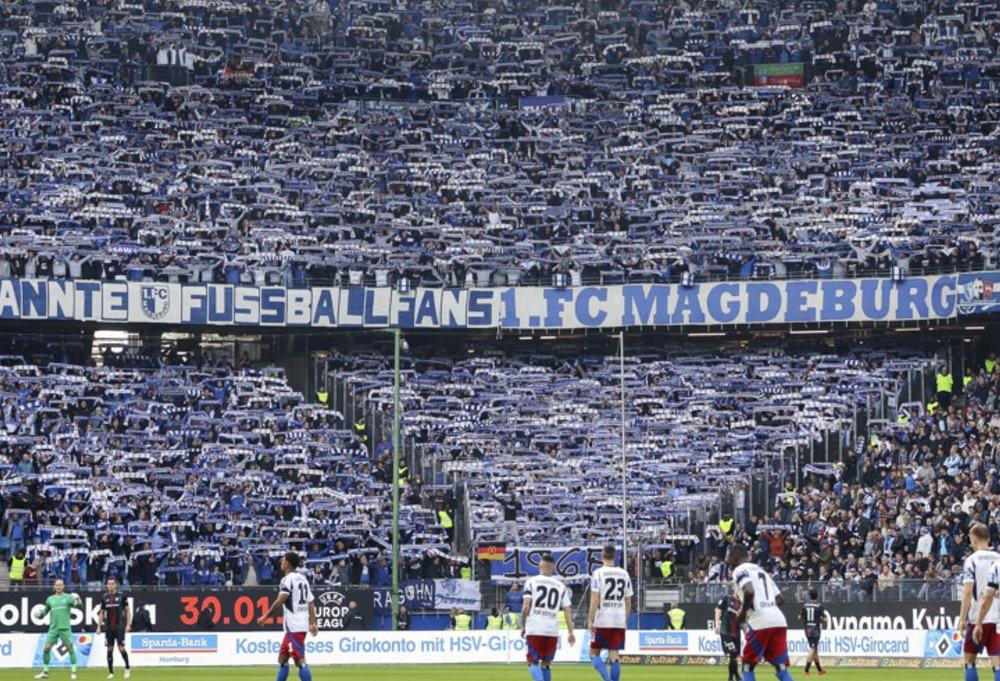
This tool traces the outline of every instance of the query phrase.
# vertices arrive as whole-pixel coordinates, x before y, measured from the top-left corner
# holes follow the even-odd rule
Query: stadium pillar
[[[770,490],[771,489],[770,480],[772,474],[773,464],[773,456],[766,456],[766,466],[764,472],[764,497],[763,504],[765,512],[769,513],[773,512]]]
[[[792,449],[792,455],[794,458],[795,480],[795,487],[797,494],[801,486],[800,475],[800,471],[802,460],[802,453],[801,448],[797,447]]]
[[[628,570],[627,553],[627,514],[628,510],[627,499],[627,468],[626,445],[626,413],[624,359],[624,340],[625,336],[624,330],[619,334],[620,374],[621,421],[621,452],[622,474],[622,535],[623,539],[622,548],[622,567]]]
[[[391,623],[392,631],[397,630],[399,588],[399,470],[400,434],[399,430],[400,418],[400,365],[401,333],[398,328],[393,330],[394,340],[394,370],[392,443],[393,457],[392,516],[392,564]]]
[[[784,493],[786,486],[785,454],[784,446],[780,450],[779,476],[777,481],[778,489],[779,489],[778,494]]]

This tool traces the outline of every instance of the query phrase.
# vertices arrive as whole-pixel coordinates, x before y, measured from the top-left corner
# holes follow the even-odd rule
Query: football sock
[[[823,670],[819,661],[818,659],[815,663],[815,665],[818,671],[822,672]]]
[[[538,664],[531,664],[528,668],[531,675],[534,681],[544,681],[542,671]]]
[[[973,665],[965,664],[965,681],[979,681],[978,672],[974,664]]]
[[[734,657],[729,660],[729,681],[739,681],[739,675],[738,662]]]
[[[543,677],[543,681],[551,681],[552,676],[552,672],[550,667],[542,667]]]
[[[992,670],[994,671],[994,681],[1000,681],[1000,669],[996,669]]]
[[[776,671],[777,678],[781,681],[794,681],[787,667],[784,667]]]
[[[304,665],[299,668],[298,673],[301,681],[312,681],[312,676],[311,671],[308,665]]]
[[[120,652],[123,659],[124,663],[126,669],[130,669],[130,665],[129,656],[127,650],[121,648]]]
[[[806,662],[804,670],[807,674],[808,673],[811,667],[812,663],[813,662],[810,661]]]
[[[607,665],[599,653],[591,657],[592,664],[595,669],[603,681],[611,681],[608,671]]]
[[[109,674],[113,674],[113,661],[114,657],[113,652],[113,648],[108,649],[107,656],[107,663]]]
[[[46,647],[43,651],[43,671],[48,673],[51,656],[51,649]]]
[[[74,646],[70,646],[69,651],[70,657],[71,667],[75,669],[77,661],[76,651]]]
[[[611,662],[609,674],[611,681],[619,681],[620,677],[621,669],[620,660],[615,660]]]
[[[753,670],[748,668],[744,668],[742,676],[744,681],[756,681],[755,674]]]
[[[276,681],[287,681],[289,674],[290,670],[287,664],[279,666],[276,678]]]

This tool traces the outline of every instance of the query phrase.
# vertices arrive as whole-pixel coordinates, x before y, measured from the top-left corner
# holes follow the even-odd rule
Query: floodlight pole
[[[394,369],[392,446],[393,450],[392,519],[392,569],[391,622],[393,632],[397,629],[399,590],[399,564],[400,560],[399,539],[399,468],[400,446],[400,366],[401,332],[399,328],[393,329],[394,343]]]
[[[622,476],[622,535],[623,539],[622,548],[622,567],[628,570],[627,553],[627,515],[628,511],[627,496],[627,469],[626,446],[626,413],[625,390],[624,355],[624,341],[625,335],[624,330],[618,334],[619,338],[621,419],[621,454]]]

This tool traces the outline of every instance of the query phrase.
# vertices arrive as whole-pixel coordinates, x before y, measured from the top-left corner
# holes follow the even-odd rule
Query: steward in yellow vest
[[[937,398],[940,402],[945,411],[950,407],[953,392],[954,378],[949,372],[947,366],[942,366],[939,372],[936,376],[936,380]]]
[[[661,575],[664,580],[668,580],[672,578],[674,574],[674,561],[671,559],[663,559],[660,566]]]
[[[946,367],[942,367],[940,371],[936,376],[936,387],[938,392],[952,392],[953,390],[954,379]]]
[[[12,583],[16,582],[20,583],[24,578],[26,566],[26,560],[24,551],[23,549],[18,551],[17,555],[11,559],[11,563],[9,573],[9,578]]]
[[[455,626],[455,630],[460,631],[469,631],[472,627],[472,617],[463,611],[460,611],[455,618],[456,623]]]
[[[667,613],[668,620],[667,624],[669,629],[676,630],[684,629],[686,624],[686,612],[673,603],[671,608]]]
[[[319,403],[325,408],[329,406],[329,393],[325,387],[322,387],[317,390],[316,396]]]
[[[490,615],[487,616],[487,623],[486,630],[502,630],[503,626],[503,617],[499,615],[497,609],[493,608]]]
[[[509,630],[516,630],[520,629],[520,613],[512,612],[512,611],[506,613],[503,618],[504,629]]]

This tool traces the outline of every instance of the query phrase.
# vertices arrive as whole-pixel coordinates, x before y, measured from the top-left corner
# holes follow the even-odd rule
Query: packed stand
[[[991,513],[1000,495],[1000,411],[997,404],[1000,380],[995,353],[983,362],[968,367],[960,379],[935,383],[948,389],[929,394],[927,401],[900,405],[896,418],[872,423],[872,434],[844,453],[844,461],[828,466],[805,466],[802,489],[796,489],[791,474],[786,472],[787,485],[774,496],[774,515],[743,516],[725,533],[723,523],[710,529],[704,553],[685,542],[648,551],[644,565],[650,579],[659,579],[664,560],[677,567],[675,582],[687,585],[692,600],[713,600],[725,590],[730,571],[723,558],[732,540],[752,546],[760,563],[769,567],[777,580],[800,582],[800,601],[807,586],[821,586],[824,600],[832,602],[866,602],[874,600],[952,600],[962,591],[962,562],[972,551],[968,530],[975,521],[989,526],[992,546],[1000,542],[1000,527]],[[936,376],[948,376],[939,368]]]
[[[0,6],[1,202],[0,277],[52,277],[287,285],[380,285],[402,277],[425,286],[549,284],[558,272],[570,282],[673,281],[683,273],[712,278],[887,274],[893,265],[912,272],[996,267],[997,145],[1000,12],[995,3],[957,0],[771,2],[586,0],[555,6],[510,0],[442,0],[412,4],[375,0],[333,0],[329,2],[145,0],[133,3],[19,1]],[[758,64],[803,62],[804,89],[747,86]]]
[[[23,554],[29,565],[22,584],[48,584],[61,577],[71,589],[115,577],[126,584],[212,587],[277,583],[279,557],[291,546],[301,550],[314,585],[389,586],[390,578],[391,483],[364,443],[343,426],[341,414],[307,401],[290,387],[281,369],[234,368],[228,360],[213,362],[203,355],[170,355],[163,359],[141,355],[105,356],[106,364],[27,363],[21,356],[0,356],[0,391],[5,429],[0,441],[3,535],[8,559]],[[421,506],[426,492],[411,483],[402,501],[401,532],[404,577],[447,576],[457,570],[435,511]]]
[[[525,349],[478,344],[469,358],[405,357],[401,377],[402,430],[413,441],[424,470],[466,482],[473,541],[505,541],[508,546],[582,546],[620,537],[622,517],[622,392],[619,357],[565,343]],[[629,535],[649,547],[678,535],[704,534],[699,519],[706,518],[739,486],[763,472],[783,449],[797,450],[829,438],[851,445],[858,409],[896,392],[907,378],[929,368],[933,360],[917,351],[857,349],[841,356],[819,346],[787,351],[779,347],[696,346],[673,348],[637,348],[625,358],[625,413]],[[360,403],[378,411],[391,409],[393,373],[388,358],[378,355],[332,358],[328,377]],[[706,554],[704,543],[684,541],[691,553]]]

